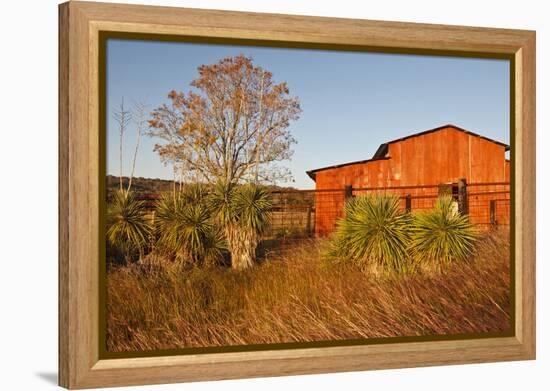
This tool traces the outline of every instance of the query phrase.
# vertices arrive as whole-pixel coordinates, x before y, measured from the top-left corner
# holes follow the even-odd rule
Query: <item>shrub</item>
[[[450,263],[454,261],[463,261],[469,258],[473,253],[478,236],[478,233],[473,225],[469,221],[467,216],[461,214],[455,210],[453,203],[453,199],[448,196],[438,198],[434,209],[427,211],[418,213],[414,215],[411,230],[412,237],[411,244],[411,250],[414,257],[419,263],[426,262],[436,264],[440,262],[446,263]]]
[[[368,195],[368,196],[353,198],[346,203],[344,217],[338,221],[336,231],[332,239],[329,254],[332,257],[343,261],[350,260],[364,270],[391,272],[403,272],[407,266],[408,248],[410,238],[409,231],[410,218],[408,214],[401,211],[398,196],[376,195]]]
[[[208,206],[204,195],[197,199],[198,187],[190,187],[190,192],[184,192],[176,195],[167,193],[157,203],[155,209],[155,227],[158,247],[172,254],[181,260],[189,261],[196,264],[217,262],[222,258],[225,246],[220,229],[213,224],[211,211]]]
[[[128,262],[134,253],[138,251],[141,257],[143,249],[147,244],[151,229],[150,225],[148,224],[145,206],[143,202],[138,200],[133,192],[124,190],[120,190],[115,193],[112,201],[108,204],[107,211],[107,230],[106,235],[109,244],[124,254],[125,260]]]
[[[223,229],[228,248],[231,254],[232,267],[236,269],[244,269],[252,266],[255,261],[257,247],[260,241],[261,234],[265,232],[270,223],[272,204],[269,193],[261,186],[250,184],[239,186],[220,182],[215,187],[210,199],[210,205]]]
[[[180,198],[186,203],[200,203],[206,206],[208,206],[207,202],[207,198],[209,194],[209,190],[207,186],[200,183],[190,183],[184,185],[183,190],[179,194]]]

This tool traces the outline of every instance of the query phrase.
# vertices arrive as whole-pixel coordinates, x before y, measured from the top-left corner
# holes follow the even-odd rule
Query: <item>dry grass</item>
[[[307,241],[268,256],[262,264],[250,270],[237,272],[221,268],[185,270],[152,257],[150,265],[133,265],[112,270],[108,272],[107,317],[107,342],[109,351],[133,351],[195,347],[386,337],[505,331],[510,325],[509,266],[509,243],[507,232],[496,232],[483,239],[472,262],[458,266],[445,267],[441,272],[428,271],[406,276],[381,278],[366,274],[351,266],[336,266],[320,260],[324,241]]]

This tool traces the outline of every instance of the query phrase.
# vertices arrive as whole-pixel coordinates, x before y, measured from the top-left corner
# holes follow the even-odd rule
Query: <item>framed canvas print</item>
[[[81,388],[529,359],[535,359],[535,32],[528,31],[79,2],[59,5],[60,265],[60,386]]]

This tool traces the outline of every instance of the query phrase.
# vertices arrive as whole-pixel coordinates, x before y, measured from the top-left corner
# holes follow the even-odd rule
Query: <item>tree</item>
[[[256,259],[256,250],[262,235],[270,224],[272,205],[269,194],[264,187],[255,184],[237,185],[217,182],[210,197],[211,208],[217,220],[223,228],[228,250],[230,251],[232,268],[239,270],[248,268],[253,266]]]
[[[211,183],[222,182],[228,185],[240,182],[258,182],[288,179],[290,175],[288,170],[276,164],[292,157],[291,145],[295,142],[288,129],[291,122],[298,119],[301,111],[298,98],[290,96],[287,83],[274,83],[271,73],[258,66],[254,66],[251,58],[240,56],[223,58],[217,63],[198,67],[199,76],[190,85],[196,89],[186,93],[173,91],[168,94],[169,103],[155,109],[149,122],[150,130],[149,134],[162,140],[155,148],[164,163],[173,165],[175,171],[182,170],[193,179]]]

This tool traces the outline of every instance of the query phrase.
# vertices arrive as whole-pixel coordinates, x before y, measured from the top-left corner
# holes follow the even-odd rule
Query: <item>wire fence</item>
[[[271,191],[273,206],[270,226],[265,235],[265,239],[294,239],[330,235],[334,230],[338,219],[343,217],[345,204],[349,198],[376,194],[395,195],[399,197],[401,210],[415,213],[434,208],[437,198],[443,195],[450,195],[456,203],[457,211],[468,215],[471,222],[483,228],[510,224],[510,182],[468,183],[461,181],[457,183],[434,185],[357,188],[349,186],[341,189],[301,190],[288,189]],[[154,194],[144,194],[139,197],[152,209],[159,196]]]
[[[471,222],[483,228],[499,225],[510,225],[510,188],[508,182],[481,183],[468,184],[463,182],[449,184],[433,185],[359,188],[330,189],[299,191],[295,190],[291,191],[283,190],[273,192],[275,204],[272,227],[267,236],[287,238],[318,236],[326,236],[334,231],[338,219],[343,217],[346,200],[352,197],[358,197],[375,194],[395,195],[399,197],[401,209],[412,213],[432,209],[435,205],[437,198],[443,195],[450,195],[456,203],[456,210],[468,215]]]

